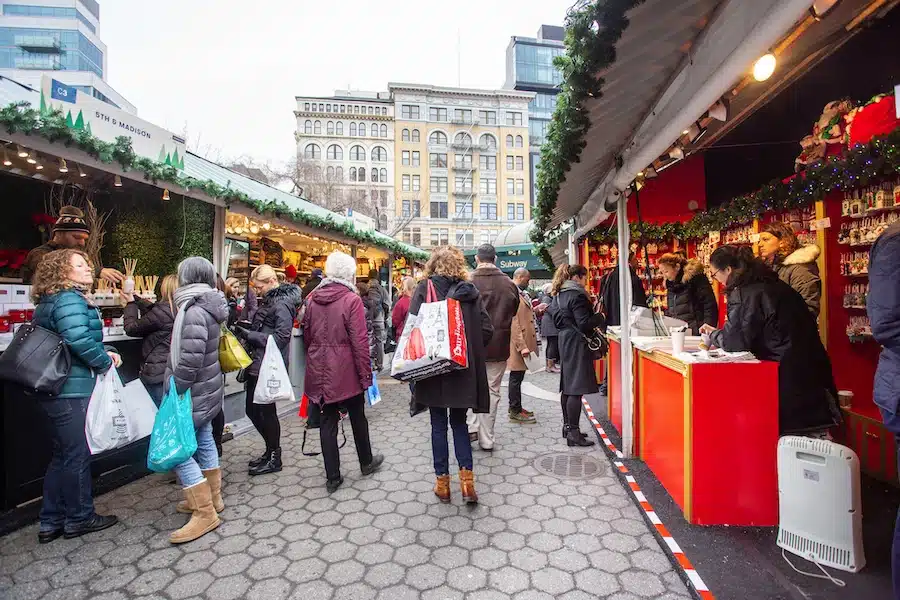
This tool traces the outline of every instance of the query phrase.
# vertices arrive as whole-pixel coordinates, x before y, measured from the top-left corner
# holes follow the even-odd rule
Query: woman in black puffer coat
[[[685,321],[688,325],[692,335],[699,336],[699,329],[704,323],[716,327],[718,323],[718,307],[711,283],[704,273],[704,268],[700,261],[693,259],[688,260],[680,254],[668,253],[658,259],[659,268],[665,279],[668,301],[667,316]]]
[[[261,265],[252,272],[249,283],[256,292],[258,299],[258,307],[249,328],[235,326],[235,334],[244,341],[253,360],[252,365],[245,370],[246,413],[266,443],[265,454],[249,463],[249,475],[258,475],[281,471],[280,425],[275,404],[254,404],[254,396],[269,336],[272,336],[283,357],[285,365],[289,367],[289,352],[294,320],[301,303],[301,290],[296,285],[287,283],[279,285],[274,269],[268,265]]]
[[[159,300],[155,304],[131,294],[121,294],[127,302],[124,312],[124,328],[126,335],[143,338],[142,347],[142,364],[140,370],[140,378],[155,404],[159,407],[163,397],[164,378],[170,347],[172,330],[175,317],[173,294],[178,285],[177,275],[167,275],[161,280]]]

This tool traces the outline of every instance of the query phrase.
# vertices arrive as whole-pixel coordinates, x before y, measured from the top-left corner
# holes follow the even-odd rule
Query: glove
[[[239,326],[235,326],[234,328],[234,332],[237,337],[246,339],[247,337],[248,331],[245,327]]]

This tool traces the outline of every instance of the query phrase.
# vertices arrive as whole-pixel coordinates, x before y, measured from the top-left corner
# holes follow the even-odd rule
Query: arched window
[[[383,138],[387,138],[388,136],[387,124],[382,124],[380,127],[380,131],[382,139]]]
[[[378,181],[378,169],[374,168],[372,168],[371,173],[371,181],[375,183],[379,182]]]
[[[319,135],[321,135],[322,131],[321,121],[316,120],[314,123],[314,134]]]
[[[387,151],[382,147],[378,146],[372,149],[372,162],[387,162]]]
[[[366,153],[363,147],[359,145],[355,145],[351,148],[350,155],[350,160],[357,161],[366,161]]]
[[[328,121],[326,127],[326,132],[328,135],[332,135],[335,133],[335,129],[334,122],[332,121]]]
[[[361,137],[363,137],[367,135],[366,131],[366,127],[365,123],[360,123],[358,127],[359,135]]]
[[[343,181],[344,177],[343,168],[339,166],[335,169],[335,180],[341,182],[339,181]]]
[[[343,135],[343,123],[339,121],[336,124],[336,134],[339,135]]]
[[[351,167],[349,171],[349,181],[354,182],[358,181],[357,180],[357,170],[355,167]]]
[[[358,178],[359,182],[365,182],[366,180],[366,170],[363,166],[358,169]]]
[[[380,182],[383,183],[387,183],[387,171],[385,168],[381,168],[379,172],[380,178]]]
[[[333,166],[328,166],[326,172],[326,179],[330,181],[334,179],[335,174],[335,170]]]
[[[352,136],[356,136],[357,134],[357,127],[356,123],[352,122],[351,122],[349,126],[349,135]]]
[[[415,142],[420,142],[420,133],[418,129],[414,129],[412,132],[412,141]]]
[[[430,134],[429,139],[429,144],[442,145],[446,145],[447,141],[447,135],[440,131],[435,131]]]
[[[523,146],[523,138],[520,134],[515,137],[515,147],[518,148],[522,148]]]
[[[454,141],[455,144],[462,144],[471,145],[472,139],[469,133],[461,132],[456,134]]]
[[[307,134],[312,134],[313,132],[313,128],[312,121],[310,120],[306,120],[304,126],[304,133]]]
[[[387,215],[383,214],[382,214],[380,215],[379,216],[379,229],[383,231],[387,230]]]
[[[304,157],[307,159],[321,159],[321,151],[320,147],[316,144],[311,144],[306,145],[304,152]]]
[[[513,146],[513,136],[511,135],[507,135],[506,138],[506,147],[508,148],[512,148]]]
[[[481,138],[481,145],[485,147],[489,150],[496,150],[497,146],[496,138],[492,135],[488,134],[484,134]]]
[[[343,160],[343,151],[341,147],[336,144],[328,146],[327,153],[327,160]]]
[[[410,141],[410,130],[408,129],[403,129],[401,135],[401,140],[406,142]]]

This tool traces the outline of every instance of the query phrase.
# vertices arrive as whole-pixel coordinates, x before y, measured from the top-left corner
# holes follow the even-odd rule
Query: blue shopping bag
[[[190,390],[180,397],[176,389],[174,378],[170,378],[169,391],[165,396],[154,420],[147,460],[147,468],[155,472],[167,472],[193,456],[197,450],[197,441],[193,423]]]
[[[366,391],[365,395],[368,406],[373,406],[381,401],[382,399],[377,383],[377,378],[376,373],[373,372],[373,383]]]

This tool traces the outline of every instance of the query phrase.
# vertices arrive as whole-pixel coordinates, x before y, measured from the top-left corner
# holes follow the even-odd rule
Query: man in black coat
[[[619,267],[617,266],[607,275],[605,286],[601,291],[601,295],[606,317],[607,326],[617,326],[621,325],[620,313],[621,299],[619,280]],[[632,286],[632,307],[648,307],[647,297],[640,279],[636,273],[637,261],[635,256],[632,252],[629,256],[629,270]]]
[[[386,333],[385,322],[390,310],[390,304],[387,292],[381,283],[378,271],[374,269],[369,272],[368,289],[368,299],[372,317],[372,339],[374,346],[374,367],[376,371],[382,371],[384,364],[384,344],[386,340]]]

